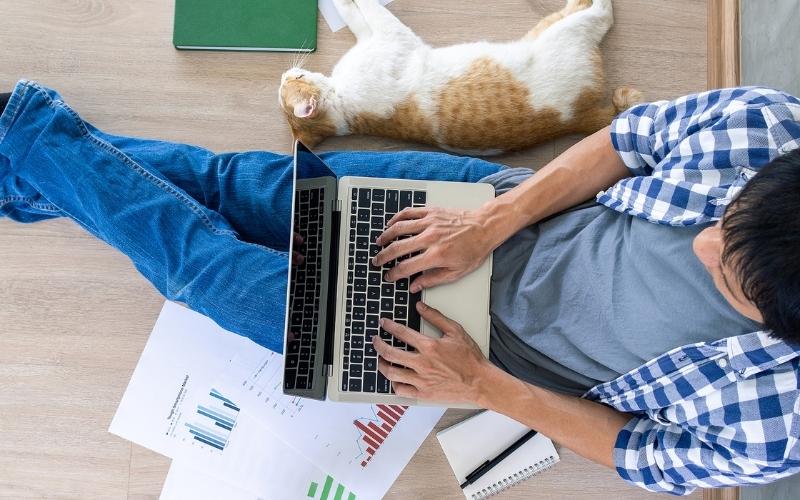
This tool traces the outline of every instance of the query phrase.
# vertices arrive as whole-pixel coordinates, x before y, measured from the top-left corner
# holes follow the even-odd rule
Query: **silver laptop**
[[[494,197],[494,186],[484,184],[357,177],[337,177],[323,161],[300,142],[296,142],[294,154],[294,197],[292,207],[292,232],[301,236],[304,242],[298,247],[292,243],[292,249],[304,257],[291,263],[287,299],[283,393],[309,398],[341,401],[414,405],[418,401],[397,397],[391,384],[378,370],[378,357],[370,339],[374,334],[400,349],[413,349],[378,327],[380,317],[387,317],[432,337],[442,336],[438,330],[419,317],[414,304],[421,300],[462,324],[487,357],[489,350],[489,310],[491,258],[476,270],[455,283],[412,294],[409,290],[410,278],[388,283],[383,276],[395,263],[391,262],[381,268],[371,265],[371,259],[382,249],[375,242],[392,216],[407,207],[429,206],[468,209],[475,209]]]

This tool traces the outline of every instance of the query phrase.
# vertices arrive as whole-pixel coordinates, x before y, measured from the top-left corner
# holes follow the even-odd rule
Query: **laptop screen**
[[[284,389],[303,391],[314,389],[314,366],[322,356],[324,347],[330,266],[328,261],[332,250],[332,214],[336,192],[336,177],[329,167],[299,141],[296,146],[295,165],[294,197],[292,215],[292,247],[289,286],[285,360]]]

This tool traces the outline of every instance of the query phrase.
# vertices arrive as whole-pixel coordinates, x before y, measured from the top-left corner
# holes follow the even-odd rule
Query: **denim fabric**
[[[282,346],[290,229],[291,157],[265,152],[215,154],[201,147],[110,135],[85,122],[55,92],[32,82],[20,81],[0,119],[0,215],[23,223],[67,216],[94,235],[126,254],[137,268],[168,299],[181,302],[216,321],[221,326],[280,353]],[[339,152],[322,155],[338,176],[350,175],[475,182],[503,167],[480,160],[437,153],[406,152],[398,153]]]

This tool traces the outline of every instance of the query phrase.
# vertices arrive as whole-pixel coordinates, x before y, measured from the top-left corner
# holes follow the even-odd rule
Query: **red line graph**
[[[367,457],[361,462],[361,467],[366,467],[381,445],[389,435],[408,407],[406,406],[376,404],[378,421],[365,419],[359,419],[354,421],[354,425],[361,433],[361,439],[366,446],[366,453]]]

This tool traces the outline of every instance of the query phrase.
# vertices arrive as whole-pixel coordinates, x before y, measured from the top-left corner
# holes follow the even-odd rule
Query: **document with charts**
[[[140,359],[110,427],[110,432],[160,453],[210,477],[235,485],[240,489],[275,500],[293,500],[305,498],[311,484],[325,479],[326,474],[320,469],[260,424],[253,415],[247,414],[213,384],[216,374],[230,356],[252,342],[224,331],[207,318],[175,304],[166,303]]]
[[[253,494],[273,499],[330,498],[368,500],[381,498],[391,486],[444,411],[437,408],[406,408],[398,406],[333,404],[284,396],[281,389],[282,356],[262,348],[247,339],[223,330],[208,318],[175,304],[167,303],[158,319],[110,427],[111,432],[172,458],[182,466]]]
[[[444,409],[436,407],[408,407],[396,405],[344,403],[306,399],[283,395],[282,388],[283,356],[257,346],[240,353],[231,359],[229,368],[218,382],[248,411],[253,412],[271,430],[283,438],[308,459],[360,493],[378,498],[386,492],[444,413]]]

